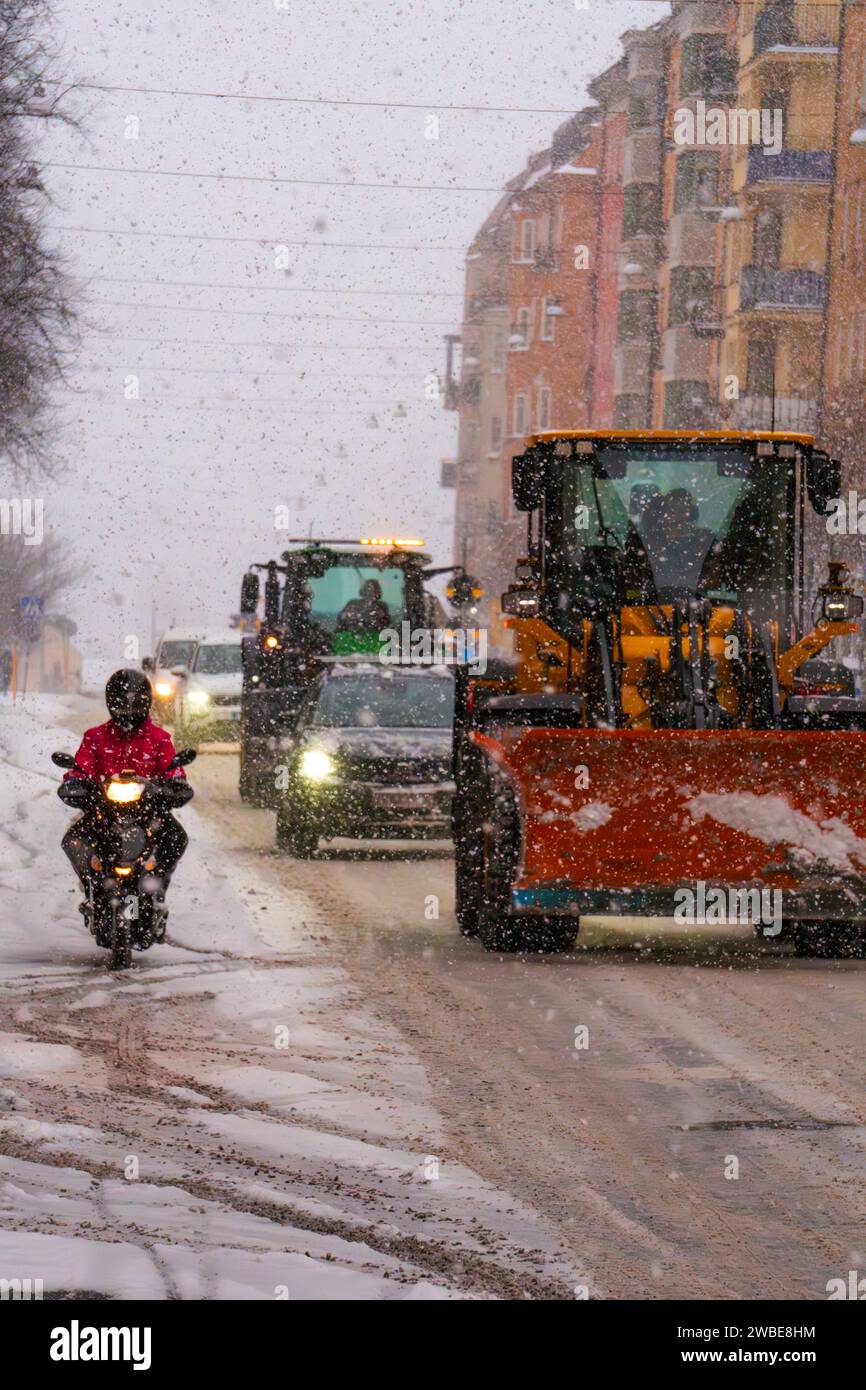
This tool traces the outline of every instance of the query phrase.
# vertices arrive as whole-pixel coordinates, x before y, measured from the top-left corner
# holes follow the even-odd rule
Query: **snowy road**
[[[453,919],[452,861],[420,849],[411,863],[357,855],[348,847],[322,862],[267,861],[285,883],[309,896],[328,925],[329,945],[371,1005],[409,1042],[424,1064],[446,1131],[446,1152],[530,1206],[555,1229],[575,1270],[595,1295],[614,1297],[826,1298],[825,1284],[866,1260],[866,1103],[863,1007],[866,967],[862,962],[795,961],[783,948],[757,950],[747,930],[713,931],[691,944],[672,924],[654,930],[637,923],[590,924],[581,938],[588,949],[571,958],[495,958],[457,935]],[[208,816],[248,851],[269,855],[273,817],[236,806],[228,760],[201,760],[197,772]],[[425,920],[425,900],[440,895],[440,920]],[[588,1048],[575,1048],[575,1028],[589,1027]]]
[[[309,864],[272,851],[273,817],[237,802],[232,756],[202,756],[193,770],[198,799],[183,815],[193,842],[172,890],[171,945],[151,951],[126,975],[111,976],[76,919],[75,900],[57,845],[67,816],[54,796],[48,750],[73,742],[50,723],[81,727],[82,711],[45,704],[26,714],[0,711],[7,813],[0,894],[0,1277],[43,1277],[47,1287],[129,1297],[574,1297],[576,1286],[605,1298],[824,1298],[827,1281],[865,1263],[863,962],[794,961],[781,948],[755,953],[744,934],[690,941],[669,927],[653,938],[637,924],[589,925],[581,952],[569,958],[498,959],[457,935],[452,916],[452,863],[446,847],[421,847],[412,858],[340,848]]]

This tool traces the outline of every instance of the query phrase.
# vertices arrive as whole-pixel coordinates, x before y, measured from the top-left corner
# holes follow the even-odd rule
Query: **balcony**
[[[840,4],[816,4],[794,3],[790,0],[775,0],[758,13],[754,21],[753,50],[756,55],[774,50],[821,49],[833,50],[837,45],[839,38]]]
[[[817,425],[817,400],[803,396],[775,396],[748,395],[740,398],[734,405],[734,420],[737,427],[743,429],[768,430],[772,428],[800,433],[813,433]]]
[[[784,149],[776,154],[768,154],[763,148],[753,146],[748,149],[746,182],[750,184],[767,182],[780,183],[804,182],[809,183],[831,183],[834,176],[835,161],[833,152],[829,150],[800,150]]]
[[[759,308],[785,308],[819,310],[823,308],[826,297],[826,277],[815,272],[801,269],[782,270],[769,267],[747,265],[742,268],[740,283],[740,309],[744,311]]]

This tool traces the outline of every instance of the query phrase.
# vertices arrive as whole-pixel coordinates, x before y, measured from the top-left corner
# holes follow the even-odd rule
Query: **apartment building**
[[[830,283],[823,366],[824,405],[821,431],[828,447],[845,462],[850,484],[866,494],[866,462],[863,442],[866,437],[866,5],[844,5],[840,17],[840,73],[835,146],[835,177],[830,258]]]
[[[781,129],[781,149],[774,150],[755,143],[731,146],[731,216],[724,224],[723,264],[725,335],[718,384],[719,408],[741,426],[815,429],[818,424],[835,157],[835,119],[839,79],[840,3],[795,3],[791,0],[739,5],[737,36],[738,77],[737,106],[741,111],[771,113]]]
[[[532,157],[480,229],[467,255],[465,308],[461,334],[459,371],[452,363],[446,378],[446,404],[459,413],[456,488],[455,556],[483,581],[486,592],[481,617],[490,627],[493,644],[506,644],[498,619],[498,595],[513,576],[515,562],[525,547],[525,519],[513,509],[510,485],[511,459],[525,447],[525,436],[541,430],[590,423],[597,319],[596,274],[600,187],[598,160],[601,150],[601,124],[595,111],[578,113],[558,129],[548,149]]]

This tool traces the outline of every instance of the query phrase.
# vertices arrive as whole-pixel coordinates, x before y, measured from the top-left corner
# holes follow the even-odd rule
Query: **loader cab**
[[[808,436],[667,432],[634,435],[596,432],[585,435],[540,436],[514,465],[515,501],[526,510],[538,510],[539,521],[533,541],[536,570],[540,577],[542,615],[565,636],[576,633],[584,619],[621,608],[672,604],[692,597],[734,607],[760,623],[778,621],[780,632],[794,634],[804,626],[803,562],[805,501],[807,494],[815,509],[826,512],[838,490],[838,466],[814,449]]]

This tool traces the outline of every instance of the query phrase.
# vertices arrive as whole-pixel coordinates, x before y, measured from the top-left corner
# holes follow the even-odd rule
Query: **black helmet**
[[[115,672],[108,680],[105,691],[105,697],[108,710],[114,722],[122,731],[130,733],[140,728],[149,715],[152,699],[151,683],[142,672],[134,669],[122,669]]]

